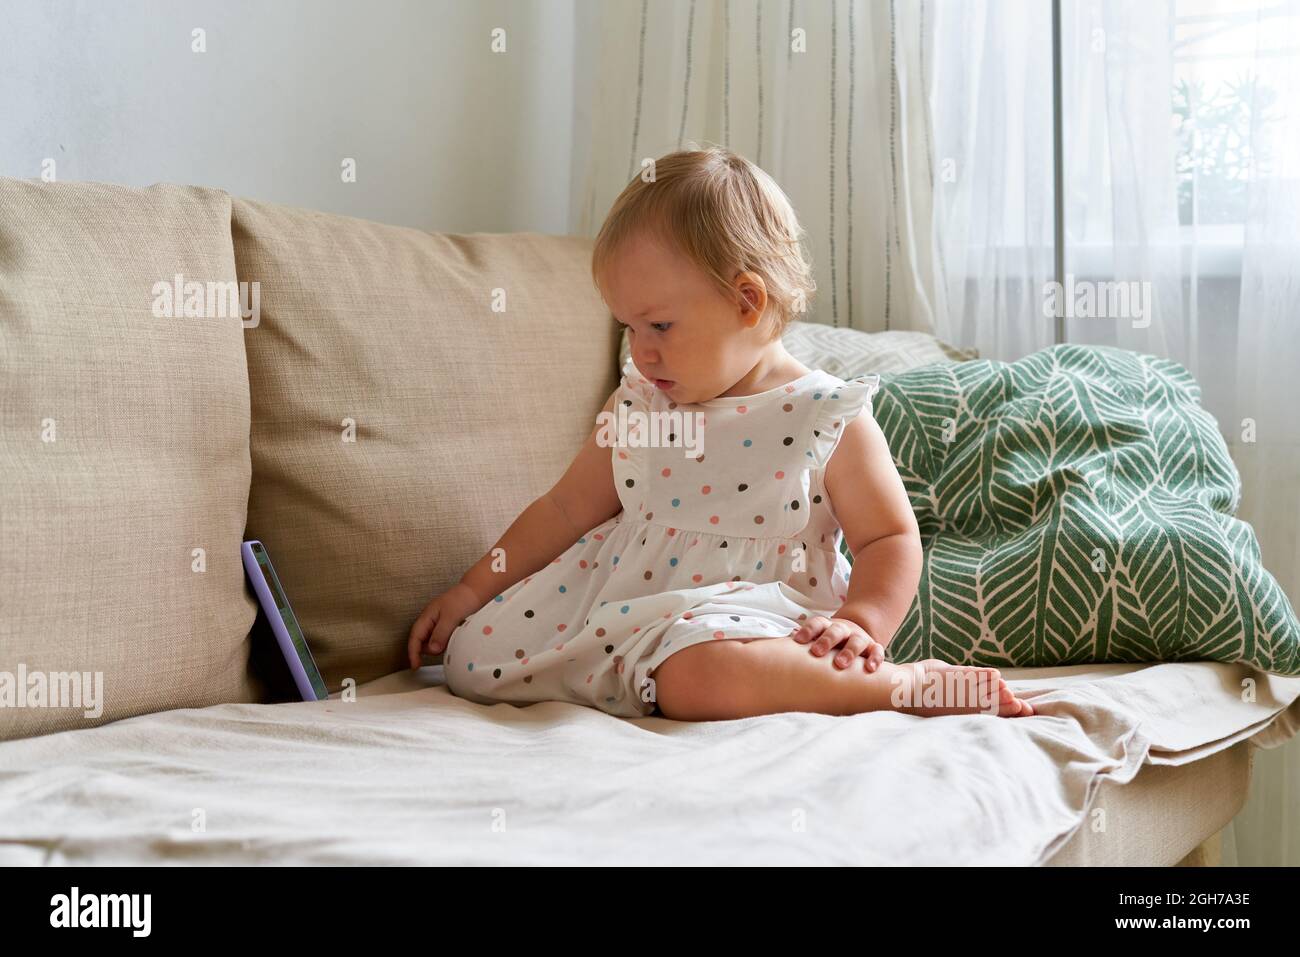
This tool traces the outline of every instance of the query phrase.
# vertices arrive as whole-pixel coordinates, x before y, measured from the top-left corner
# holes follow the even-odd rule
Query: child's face
[[[736,278],[737,299],[728,299],[701,269],[646,232],[626,239],[608,264],[603,284],[604,300],[617,320],[629,327],[630,348],[636,367],[678,404],[705,401],[721,395],[752,370],[764,352],[771,347],[766,323],[760,321],[768,299],[760,276],[744,272]]]

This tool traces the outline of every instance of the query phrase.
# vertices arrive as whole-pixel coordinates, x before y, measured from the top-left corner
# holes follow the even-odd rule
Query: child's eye
[[[668,322],[662,323],[652,323],[652,328],[656,329],[656,331],[662,332],[666,332],[672,323]]]

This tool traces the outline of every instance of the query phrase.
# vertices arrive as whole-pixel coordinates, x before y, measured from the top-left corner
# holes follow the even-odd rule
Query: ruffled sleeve
[[[870,407],[872,398],[880,386],[880,374],[871,373],[857,376],[815,391],[811,397],[818,407],[813,417],[813,433],[810,439],[811,462],[813,468],[823,468],[828,464],[836,447],[848,424],[866,408]]]
[[[629,408],[648,410],[652,404],[655,389],[652,383],[642,375],[635,365],[630,354],[623,365],[617,401],[629,404]]]

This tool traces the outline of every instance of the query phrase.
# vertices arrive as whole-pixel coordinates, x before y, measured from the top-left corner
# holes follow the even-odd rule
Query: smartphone
[[[265,546],[258,539],[243,542],[241,549],[245,570],[273,631],[303,700],[309,701],[329,699],[329,692],[315,662],[297,619],[284,593]]]

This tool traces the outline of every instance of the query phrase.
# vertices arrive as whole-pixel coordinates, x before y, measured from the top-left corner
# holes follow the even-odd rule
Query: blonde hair
[[[768,312],[774,320],[771,339],[781,336],[796,315],[805,312],[816,287],[802,244],[803,232],[787,196],[767,173],[743,157],[719,146],[670,152],[632,180],[614,202],[596,238],[592,260],[592,276],[599,289],[600,278],[615,252],[627,238],[646,227],[703,270],[727,297],[735,300],[734,278],[739,271],[751,271],[762,277],[768,294]]]

